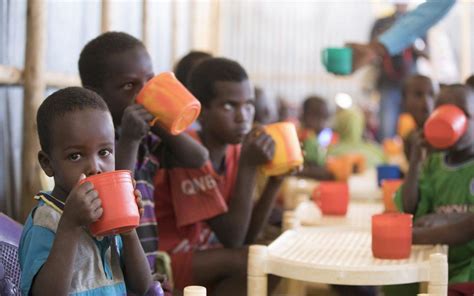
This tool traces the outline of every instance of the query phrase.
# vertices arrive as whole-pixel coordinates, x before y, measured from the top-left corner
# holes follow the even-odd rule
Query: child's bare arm
[[[309,165],[305,165],[302,170],[302,171],[297,174],[297,176],[319,180],[334,180],[334,175],[324,167],[322,166]]]
[[[402,191],[402,203],[404,212],[414,214],[416,211],[419,200],[419,190],[418,186],[419,184],[418,180],[424,158],[424,154],[426,153],[426,141],[420,131],[414,137],[412,141],[410,151],[411,151],[410,160],[409,158],[410,163],[409,170],[405,179]]]
[[[450,214],[432,214],[421,218],[415,225],[413,231],[413,243],[418,244],[446,244],[452,246],[468,243],[470,241],[474,239],[474,219],[474,213],[454,213]]]
[[[262,193],[260,198],[254,208],[252,214],[248,232],[246,237],[245,244],[250,244],[254,243],[258,236],[261,232],[269,217],[278,193],[281,184],[284,179],[283,175],[276,177],[270,177]]]
[[[207,149],[202,145],[196,141],[191,137],[185,133],[175,136],[171,135],[158,125],[152,126],[152,132],[159,136],[162,140],[165,145],[173,152],[174,160],[182,166],[189,168],[199,168],[203,166],[209,158],[209,154]]]
[[[260,129],[254,129],[248,136],[243,143],[234,193],[229,203],[228,212],[208,220],[209,224],[221,243],[226,247],[239,247],[243,245],[248,231],[253,205],[252,198],[256,182],[257,167],[269,161],[274,156],[274,143],[272,138]]]
[[[150,128],[148,122],[153,119],[153,116],[140,105],[135,104],[127,107],[124,111],[120,129],[120,136],[117,144],[115,153],[116,157],[116,169],[125,169],[133,172],[134,170],[137,159],[138,149],[141,141],[147,134]]]
[[[125,267],[124,273],[127,289],[139,295],[143,295],[146,293],[152,282],[151,273],[144,251],[140,243],[136,230],[129,231],[131,232],[120,234],[123,242],[123,255]],[[141,193],[136,188],[134,192],[137,204],[141,215],[143,215],[143,206]],[[134,181],[134,187],[137,185]]]
[[[99,218],[102,214],[102,209],[100,200],[91,183],[87,182],[74,188],[69,195],[66,203],[64,211],[59,223],[53,245],[47,260],[37,274],[32,284],[31,290],[33,295],[67,295],[70,289],[74,267],[74,262],[82,226],[88,225]]]
[[[124,273],[127,289],[139,295],[144,295],[152,284],[151,273],[145,254],[141,245],[140,244],[138,236],[135,230],[121,235],[123,243],[123,254],[125,269]]]

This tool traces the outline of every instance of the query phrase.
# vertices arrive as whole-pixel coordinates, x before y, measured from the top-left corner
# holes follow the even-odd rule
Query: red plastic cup
[[[347,183],[343,182],[320,182],[320,184],[314,189],[313,194],[313,199],[321,210],[324,215],[346,215],[349,201],[349,189]]]
[[[153,123],[157,122],[171,134],[176,135],[186,130],[197,118],[201,110],[201,103],[178,81],[173,72],[166,72],[156,76],[146,83],[142,90],[137,94],[136,102],[143,105],[149,112],[155,116]]]
[[[384,179],[382,181],[383,199],[386,213],[387,212],[398,212],[397,208],[394,202],[394,198],[395,194],[404,181],[403,179],[399,179],[395,180],[391,179]]]
[[[275,153],[273,159],[267,164],[262,167],[263,172],[268,176],[272,176],[281,175],[287,173],[303,164],[304,160],[297,134],[296,128],[294,124],[290,122],[281,122],[264,126],[265,132],[269,134],[273,139],[275,143]]]
[[[372,252],[374,257],[382,259],[404,259],[409,258],[411,252],[412,238],[412,215],[399,213],[386,213],[372,216]]]
[[[136,203],[131,173],[126,170],[118,170],[91,176],[81,181],[82,184],[87,181],[92,183],[100,198],[102,203],[103,213],[99,220],[90,225],[90,231],[95,236],[104,236],[117,234],[129,231],[135,228],[139,225],[139,221],[140,217],[138,207]]]
[[[467,117],[461,109],[454,105],[450,104],[445,104],[435,109],[426,122],[424,126],[424,134],[427,140],[434,148],[445,149],[455,144],[463,135],[467,129]]]

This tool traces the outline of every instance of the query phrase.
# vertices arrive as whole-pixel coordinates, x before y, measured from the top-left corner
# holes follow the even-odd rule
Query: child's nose
[[[88,176],[99,174],[102,172],[101,169],[100,162],[96,159],[94,158],[89,161],[86,173],[87,177]]]

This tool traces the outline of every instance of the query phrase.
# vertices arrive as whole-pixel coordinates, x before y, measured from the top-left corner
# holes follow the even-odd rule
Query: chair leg
[[[430,255],[429,271],[428,294],[430,295],[443,296],[447,295],[448,287],[448,269],[447,256],[443,254],[438,253]]]
[[[248,262],[248,267],[247,296],[266,296],[268,292],[268,282],[266,270],[267,248],[266,246],[258,245],[253,245],[249,247]]]

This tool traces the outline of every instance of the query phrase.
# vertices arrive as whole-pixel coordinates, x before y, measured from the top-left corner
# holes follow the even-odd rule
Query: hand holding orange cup
[[[90,182],[94,185],[94,189],[97,191],[102,204],[103,213],[99,220],[90,225],[90,231],[95,236],[104,236],[122,233],[132,230],[138,226],[140,217],[138,207],[135,198],[132,177],[130,171],[124,170],[118,170],[90,176],[82,180],[81,184],[85,182]]]
[[[153,123],[157,122],[171,134],[176,135],[187,129],[198,117],[201,109],[201,104],[176,78],[173,72],[166,72],[156,76],[146,83],[142,90],[137,94],[136,102],[144,106],[151,114],[155,116]]]
[[[289,122],[278,122],[280,123],[271,124],[264,127],[266,133],[267,133],[272,137],[275,142],[275,154],[273,159],[267,164],[262,167],[262,171],[268,176],[274,176],[286,174],[292,170],[297,168],[302,165],[304,161],[299,140],[298,140],[296,128],[294,124]]]

